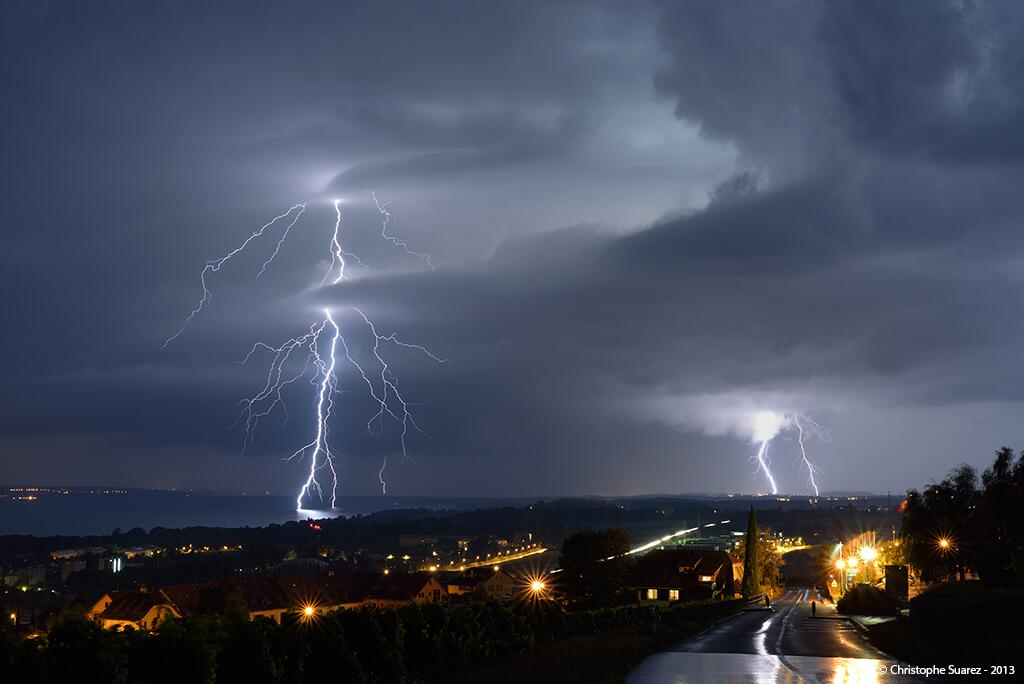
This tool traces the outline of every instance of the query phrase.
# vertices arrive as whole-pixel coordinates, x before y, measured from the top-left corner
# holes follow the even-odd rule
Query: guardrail
[[[764,593],[760,593],[751,596],[746,599],[747,606],[752,606],[756,604],[764,604],[766,595]]]

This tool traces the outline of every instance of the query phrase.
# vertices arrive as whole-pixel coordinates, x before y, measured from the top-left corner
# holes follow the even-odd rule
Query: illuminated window
[[[658,600],[658,589],[647,589],[646,594],[646,598],[649,600]]]
[[[700,574],[699,579],[700,582],[711,583],[714,581],[714,576],[710,575],[701,575]]]
[[[675,589],[669,589],[669,601],[675,601],[679,600],[679,590]]]

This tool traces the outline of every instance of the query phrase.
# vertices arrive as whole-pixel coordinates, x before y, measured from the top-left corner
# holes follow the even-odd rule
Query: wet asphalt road
[[[872,646],[851,623],[836,616],[834,605],[824,605],[812,589],[797,589],[789,591],[772,605],[772,609],[751,610],[729,619],[667,651],[648,658],[629,676],[628,684],[662,684],[774,682],[874,682],[886,684],[913,680],[881,671],[897,664]],[[817,601],[817,618],[811,618],[810,600]]]

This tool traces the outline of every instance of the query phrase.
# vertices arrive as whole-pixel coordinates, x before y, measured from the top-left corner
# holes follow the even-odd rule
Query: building
[[[227,611],[243,612],[251,619],[265,617],[281,624],[287,614],[310,617],[340,610],[350,610],[364,607],[395,608],[414,603],[437,603],[447,598],[449,592],[431,573],[339,573],[334,575],[310,576],[262,576],[232,579],[215,582],[169,585],[153,591],[143,590],[108,593],[96,602],[86,616],[108,629],[122,629],[126,627],[151,631],[164,621]]]
[[[469,569],[463,573],[446,581],[446,587],[448,594],[453,595],[473,594],[485,598],[510,598],[517,591],[519,582],[507,572],[499,567],[478,567]]]
[[[302,576],[274,578],[284,600],[284,605],[290,610],[302,611],[311,606],[317,614],[324,614],[340,610],[358,609],[367,604],[368,595],[374,583],[384,577],[377,573],[339,573],[317,577]],[[251,582],[258,582],[260,578],[252,578]]]
[[[166,595],[161,591],[140,591],[113,592],[105,595],[87,612],[87,616],[97,622],[105,629],[122,630],[128,628],[142,631],[154,629],[167,620],[181,618],[181,614]]]
[[[733,591],[733,571],[731,558],[724,551],[689,549],[673,549],[669,550],[653,550],[638,560],[630,587],[636,590],[639,602],[661,602],[702,600],[731,598]]]
[[[364,604],[377,608],[394,608],[410,604],[437,603],[447,598],[448,593],[437,577],[430,573],[417,572],[415,573],[391,573],[382,576],[378,575],[372,583],[367,592]]]
[[[20,586],[37,586],[45,584],[47,573],[47,566],[43,564],[28,566],[13,570],[11,574],[4,576],[4,584],[9,587]]]
[[[257,577],[242,578],[235,580],[240,589],[250,619],[269,618],[280,625],[285,614],[298,608],[298,602],[289,600],[288,594],[282,589],[281,582],[288,578],[277,577],[255,576]]]
[[[66,583],[71,574],[85,569],[86,565],[85,561],[80,559],[75,559],[71,560],[68,560],[61,563],[61,582]]]

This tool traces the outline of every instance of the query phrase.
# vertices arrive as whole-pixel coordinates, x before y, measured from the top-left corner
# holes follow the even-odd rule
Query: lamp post
[[[846,578],[846,574],[845,570],[846,566],[846,562],[840,557],[835,563],[835,567],[838,572],[839,582],[839,596],[842,597],[845,592]]]
[[[860,549],[860,557],[865,566],[865,579],[869,584],[874,582],[874,567],[878,554],[877,549],[871,546],[867,546]]]

